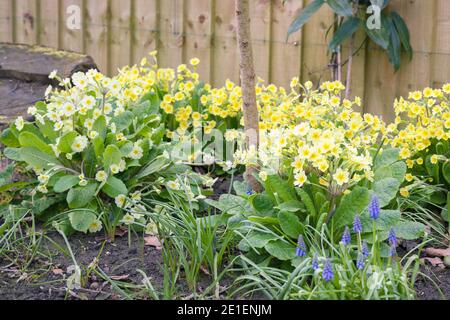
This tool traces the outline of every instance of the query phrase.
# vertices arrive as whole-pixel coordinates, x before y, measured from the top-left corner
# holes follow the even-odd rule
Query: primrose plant
[[[40,212],[39,218],[58,221],[61,228],[70,233],[74,230],[84,232],[96,232],[105,227],[110,236],[114,236],[114,229],[124,218],[123,208],[127,205],[139,210],[134,204],[143,198],[168,199],[168,189],[179,193],[183,199],[193,201],[201,194],[204,178],[192,172],[188,166],[174,164],[169,157],[170,144],[163,141],[165,129],[158,112],[160,104],[152,98],[156,95],[153,85],[161,80],[154,71],[138,77],[139,69],[126,67],[115,78],[109,78],[94,70],[74,74],[71,79],[60,79],[55,71],[49,76],[60,81],[60,88],[48,88],[46,101],[29,108],[28,113],[35,118],[31,123],[20,117],[1,133],[1,141],[6,147],[4,155],[17,163],[24,163],[27,170],[35,173],[36,177],[32,194],[36,194],[35,199],[55,199],[54,204],[44,212]],[[180,191],[187,188],[189,192]]]

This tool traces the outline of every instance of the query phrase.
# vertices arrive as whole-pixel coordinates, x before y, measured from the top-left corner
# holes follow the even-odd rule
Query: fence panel
[[[199,57],[202,63],[198,68],[201,78],[215,85],[222,85],[227,78],[239,83],[239,69],[234,0],[0,0],[0,41],[43,45],[87,53],[93,57],[103,72],[113,75],[121,66],[131,63],[138,63],[149,51],[158,50],[159,65],[163,67],[174,67],[181,63],[188,63],[191,57]],[[391,4],[405,18],[411,33],[411,40],[414,51],[414,59],[410,62],[404,59],[400,71],[395,73],[385,53],[372,44],[364,46],[353,59],[351,94],[364,97],[364,110],[383,115],[386,120],[393,118],[392,104],[395,97],[426,86],[439,86],[449,81],[450,67],[450,0],[393,0]],[[287,28],[299,10],[312,0],[251,0],[251,6],[253,42],[256,74],[268,81],[287,88],[291,78],[298,75],[302,81],[310,80],[316,83],[330,79],[329,55],[325,35],[335,17],[327,7],[322,8],[301,31],[294,34],[286,41]],[[354,41],[356,47],[365,39],[359,34]],[[342,62],[347,59],[348,47],[343,47]],[[347,66],[342,69],[342,78],[345,83]],[[79,28],[73,28],[73,22],[80,19]],[[79,8],[79,16],[73,11],[67,10],[70,5],[73,10]]]

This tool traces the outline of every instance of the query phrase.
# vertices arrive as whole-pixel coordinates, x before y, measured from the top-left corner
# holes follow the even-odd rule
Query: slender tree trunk
[[[356,34],[353,34],[350,40],[349,51],[349,55],[347,68],[346,87],[345,97],[346,99],[350,99],[351,91],[351,80],[352,70],[354,49],[355,35]],[[360,0],[356,0],[353,6],[353,15],[356,16],[358,11],[359,1]]]
[[[346,99],[350,99],[351,91],[351,79],[352,71],[353,57],[354,37],[353,35],[350,40],[349,51],[349,55],[347,67],[346,86],[345,97]]]
[[[255,147],[258,151],[259,141],[259,118],[256,100],[255,85],[255,74],[253,62],[253,56],[251,40],[249,4],[249,0],[235,0],[235,6],[238,25],[237,30],[238,42],[240,54],[240,72],[242,92],[243,108],[247,148]],[[260,191],[261,187],[254,176],[258,169],[252,166],[247,166],[245,177],[247,181],[254,191]]]

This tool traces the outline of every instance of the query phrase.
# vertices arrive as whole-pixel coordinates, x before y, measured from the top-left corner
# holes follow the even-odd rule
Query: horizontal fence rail
[[[0,42],[36,44],[85,53],[92,56],[102,72],[113,76],[121,66],[137,63],[152,50],[158,50],[158,62],[161,67],[174,67],[196,56],[202,61],[198,69],[201,79],[217,86],[222,85],[227,78],[239,83],[239,71],[234,4],[234,0],[0,0]],[[436,87],[450,81],[450,0],[393,0],[390,6],[404,17],[410,30],[414,56],[411,63],[404,57],[400,71],[395,73],[385,53],[372,44],[365,45],[353,59],[351,90],[353,96],[361,96],[364,100],[364,111],[382,115],[385,120],[392,120],[394,97],[404,96],[411,91],[429,86]],[[325,35],[336,17],[327,7],[323,7],[306,25],[301,31],[294,34],[286,41],[287,29],[297,12],[312,0],[288,0],[283,4],[283,0],[251,0],[251,22],[256,74],[267,82],[288,88],[291,77],[298,76],[303,81],[311,80],[316,83],[330,79],[329,57]],[[348,48],[344,46],[342,52],[344,58],[348,53]],[[360,35],[355,39],[361,43],[363,39]],[[345,66],[342,74],[346,74]]]

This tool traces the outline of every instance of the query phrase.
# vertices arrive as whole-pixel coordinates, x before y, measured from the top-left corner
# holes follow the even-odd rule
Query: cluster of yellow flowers
[[[179,66],[177,70],[169,69],[158,69],[156,63],[150,65],[145,57],[139,66],[123,67],[117,76],[110,78],[95,70],[75,73],[70,79],[63,79],[58,76],[57,71],[51,73],[49,78],[58,80],[59,86],[55,88],[49,86],[46,92],[46,102],[29,108],[28,113],[34,117],[36,124],[50,142],[48,146],[43,146],[43,151],[63,161],[69,160],[71,164],[71,173],[79,177],[79,186],[83,187],[92,182],[103,184],[111,177],[120,174],[130,168],[146,164],[141,161],[153,144],[153,134],[158,130],[151,125],[162,120],[163,110],[169,105],[177,106],[176,118],[179,128],[184,128],[184,121],[189,117],[196,121],[202,121],[203,115],[193,110],[191,105],[176,103],[193,97],[195,87],[199,85],[198,74],[190,71],[185,65]],[[38,177],[39,185],[36,190],[41,193],[49,193],[48,186],[52,176],[69,169],[56,165],[48,170],[34,165],[33,169]],[[133,113],[135,107],[139,108],[141,102],[149,92],[161,98],[157,103],[158,110],[156,115],[149,112]],[[94,174],[90,177],[84,172],[83,159],[85,151],[94,147],[98,162]],[[104,167],[103,151],[109,144],[120,148],[121,159],[114,159],[108,167]],[[13,126],[19,135],[33,127],[22,118],[18,117]],[[179,183],[162,179],[156,183],[172,190],[180,190]],[[206,128],[216,126],[214,121],[206,122]],[[177,92],[172,96],[168,94],[161,94],[165,90]],[[192,58],[191,63],[194,67],[199,62]],[[149,55],[155,59],[157,53],[153,52]],[[159,193],[161,189],[154,186],[154,191]],[[120,195],[121,200],[127,195]]]
[[[153,64],[144,57],[139,66],[126,67],[120,70],[117,77],[110,79],[94,71],[85,74],[78,74],[73,77],[74,87],[66,86],[66,90],[52,96],[46,117],[54,122],[54,130],[66,132],[73,130],[72,116],[75,112],[85,116],[85,126],[88,132],[86,137],[78,137],[73,146],[73,152],[82,152],[89,139],[94,139],[96,134],[92,127],[96,118],[103,114],[108,121],[110,114],[117,116],[131,103],[137,102],[145,93],[152,92],[157,97],[162,119],[166,127],[166,136],[171,139],[175,135],[187,138],[199,127],[206,135],[226,121],[225,137],[227,141],[237,140],[240,147],[235,155],[234,166],[241,164],[259,164],[262,168],[260,175],[263,180],[271,172],[293,174],[296,186],[302,186],[307,180],[307,175],[313,171],[319,174],[321,184],[338,193],[364,178],[372,180],[372,158],[369,151],[377,142],[386,141],[392,146],[401,149],[400,154],[410,168],[424,163],[424,159],[417,155],[431,146],[434,140],[447,140],[450,135],[449,84],[438,90],[429,89],[410,93],[408,101],[402,98],[395,101],[394,107],[397,116],[394,123],[387,125],[379,117],[354,111],[354,107],[361,107],[361,99],[356,97],[353,101],[341,98],[344,87],[341,82],[325,82],[315,91],[311,81],[301,85],[297,77],[291,81],[289,92],[284,88],[271,84],[267,85],[259,78],[255,89],[260,117],[261,144],[259,151],[243,149],[243,134],[236,130],[243,125],[241,88],[228,79],[222,88],[214,88],[200,81],[196,70],[199,60],[195,58],[190,60],[190,67],[183,64],[174,69],[159,69],[156,60],[156,52],[152,52]],[[96,101],[91,96],[78,94],[87,86],[91,87],[97,97],[104,95],[107,102],[100,108],[93,108]],[[141,157],[141,150],[138,144],[130,155],[132,159]],[[432,163],[445,159],[440,155],[433,155]],[[37,111],[31,110],[39,122],[41,116]],[[405,178],[411,182],[413,178],[409,172]],[[16,123],[17,127],[24,126],[19,118]],[[121,140],[119,132],[116,139]],[[75,103],[66,103],[72,99]],[[193,154],[192,160],[198,156]]]
[[[241,149],[237,151],[235,160],[237,164],[261,165],[260,177],[264,181],[268,174],[279,173],[286,175],[294,174],[295,186],[303,186],[307,181],[309,173],[316,172],[320,177],[320,183],[336,195],[365,178],[373,180],[372,159],[369,150],[388,135],[393,128],[388,128],[379,117],[368,114],[363,115],[353,110],[353,106],[360,106],[361,102],[358,97],[353,101],[341,98],[341,92],[346,88],[339,82],[326,82],[321,85],[320,90],[313,90],[311,81],[301,86],[296,77],[291,81],[291,91],[288,95],[282,88],[278,89],[273,85],[257,88],[259,105],[261,113],[261,143],[258,151]]]
[[[422,91],[410,92],[408,100],[401,98],[395,101],[394,108],[396,115],[395,123],[396,127],[391,143],[392,146],[401,148],[400,157],[407,160],[408,167],[412,168],[415,162],[421,165],[424,159],[420,158],[415,159],[416,154],[432,146],[433,140],[437,141],[446,140],[450,137],[450,108],[449,104],[450,84],[446,84],[442,89],[436,89],[426,88]],[[433,162],[438,160],[435,156]]]
[[[407,99],[401,98],[396,100],[394,104],[394,109],[396,114],[395,123],[395,129],[391,136],[390,143],[392,146],[400,149],[400,157],[405,160],[409,171],[404,178],[408,182],[413,182],[415,174],[421,174],[427,171],[425,169],[419,170],[424,164],[428,156],[431,165],[436,165],[447,161],[448,146],[447,141],[450,137],[450,84],[446,84],[440,89],[425,88],[423,91],[415,91],[410,93]],[[403,187],[400,192],[405,197],[409,197],[409,191],[407,187]],[[439,151],[435,146],[440,142],[445,142],[446,147]],[[429,178],[430,182],[434,178]],[[424,177],[418,177],[420,180]]]

